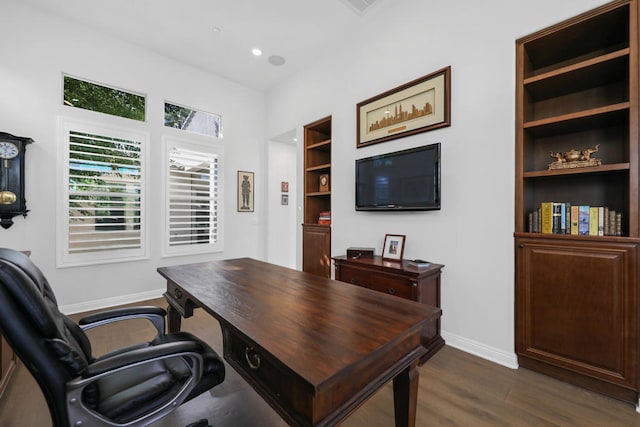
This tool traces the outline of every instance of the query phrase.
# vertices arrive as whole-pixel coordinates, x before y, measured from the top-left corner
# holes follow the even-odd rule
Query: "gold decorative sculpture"
[[[591,155],[596,152],[597,152],[600,144],[598,144],[593,148],[588,148],[582,151],[572,149],[564,153],[550,151],[550,156],[556,160],[553,162],[548,164],[548,170],[575,168],[594,166],[600,166],[602,163],[600,159],[592,158]]]

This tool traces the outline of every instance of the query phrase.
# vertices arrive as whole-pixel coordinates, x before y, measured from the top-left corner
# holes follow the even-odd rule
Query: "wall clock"
[[[26,217],[28,211],[26,207],[25,193],[24,189],[25,183],[25,157],[26,145],[34,141],[30,138],[18,137],[4,132],[0,132],[0,226],[6,229],[10,227],[13,223],[12,218],[17,215],[22,215]]]

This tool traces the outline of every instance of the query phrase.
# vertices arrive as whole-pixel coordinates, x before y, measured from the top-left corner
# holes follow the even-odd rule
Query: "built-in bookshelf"
[[[516,50],[515,242],[516,351],[520,365],[637,404],[640,389],[639,360],[640,337],[639,296],[640,261],[638,120],[639,116],[638,59],[638,0],[617,0],[517,40]]]
[[[304,212],[303,235],[303,271],[329,277],[331,272],[331,258],[330,254],[331,230],[331,147],[332,121],[330,117],[326,117],[304,126]]]

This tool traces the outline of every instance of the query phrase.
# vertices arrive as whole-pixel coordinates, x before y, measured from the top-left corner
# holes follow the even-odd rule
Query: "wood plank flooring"
[[[525,369],[512,370],[450,347],[446,346],[421,368],[416,426],[575,426],[640,427],[640,416],[633,406],[553,379]],[[155,423],[155,427],[171,427],[184,426],[201,418],[207,418],[213,427],[285,427],[286,423],[227,365],[227,377],[224,383],[181,407],[168,417]],[[19,365],[0,403],[0,427],[50,427],[51,423],[46,404],[36,383],[23,365]],[[101,354],[119,346],[149,338],[154,331],[145,321],[135,320],[89,330],[95,354]],[[342,427],[393,427],[393,397],[391,383],[387,385],[343,422]],[[222,339],[218,323],[204,312],[197,309],[195,317],[183,320],[183,328],[203,338],[214,348],[222,353]],[[141,303],[166,306],[162,298]],[[76,321],[82,315],[73,315]]]

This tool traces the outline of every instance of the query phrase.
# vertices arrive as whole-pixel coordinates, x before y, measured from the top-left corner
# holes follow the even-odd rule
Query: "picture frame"
[[[285,181],[282,181],[281,184],[281,192],[284,193],[288,193],[289,191],[289,182]]]
[[[451,65],[356,104],[356,111],[357,122],[356,127],[356,144],[358,148],[444,127],[451,126],[451,107],[450,103],[451,95]]]
[[[237,171],[237,211],[240,212],[254,212],[254,192],[255,194],[254,172],[244,171]]]
[[[406,235],[386,234],[385,236],[383,248],[382,253],[382,259],[385,260],[402,261],[403,257],[404,248],[406,239]]]
[[[289,198],[288,194],[282,194],[281,197],[281,205],[288,205],[288,198]]]

